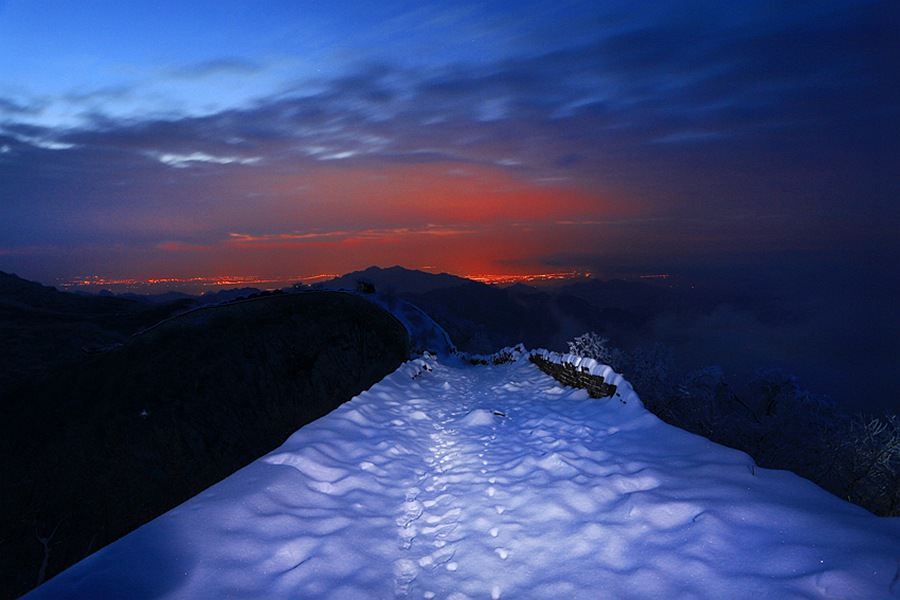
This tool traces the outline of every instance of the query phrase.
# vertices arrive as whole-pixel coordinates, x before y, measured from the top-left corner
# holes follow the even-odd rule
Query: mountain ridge
[[[48,577],[216,482],[280,444],[301,425],[319,417],[384,377],[409,357],[409,333],[391,314],[355,295],[323,291],[300,294],[274,294],[247,301],[208,306],[159,321],[139,335],[123,336],[115,347],[92,353],[74,352],[0,388],[0,479],[3,483],[4,509],[0,514],[0,539],[4,539],[4,557],[0,563],[1,597],[21,594],[34,585],[44,558]],[[46,536],[53,551],[44,555],[34,536]],[[94,298],[76,299],[89,304]]]
[[[462,284],[473,281],[466,278],[446,273],[435,274],[403,267],[396,265],[388,268],[372,266],[360,271],[351,272],[325,282],[324,286],[328,288],[335,288],[356,289],[358,282],[373,283],[377,291],[385,293],[421,293]]]

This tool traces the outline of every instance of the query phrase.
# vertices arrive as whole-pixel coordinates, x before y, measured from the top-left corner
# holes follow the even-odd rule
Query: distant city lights
[[[518,283],[537,283],[586,277],[590,277],[590,273],[571,272],[532,274],[523,275],[489,274],[464,275],[465,278],[484,283],[498,285],[504,285]]]
[[[309,285],[326,281],[342,276],[338,274],[324,274],[290,276],[286,277],[271,277],[232,275],[182,278],[176,277],[161,277],[144,279],[130,278],[110,278],[97,275],[79,277],[58,282],[58,286],[64,289],[98,290],[121,291],[136,293],[146,293],[152,291],[190,290],[197,291],[209,291],[217,289],[233,287],[255,287],[266,289],[287,287],[297,283]],[[590,273],[567,271],[563,272],[530,274],[477,274],[460,276],[471,280],[493,285],[509,285],[517,283],[526,283],[535,284],[572,279],[590,277]]]
[[[339,276],[338,274],[318,274],[301,276],[269,278],[258,276],[224,275],[220,276],[183,278],[173,277],[140,279],[124,278],[107,278],[95,275],[75,278],[57,283],[62,289],[124,289],[131,292],[146,291],[150,289],[164,289],[169,290],[190,288],[191,289],[208,290],[232,287],[252,287],[275,288],[289,286],[295,283],[311,284],[329,280]]]

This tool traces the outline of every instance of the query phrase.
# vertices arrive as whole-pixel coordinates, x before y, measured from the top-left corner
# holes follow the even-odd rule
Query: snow
[[[880,518],[839,499],[791,473],[757,468],[748,456],[665,424],[646,411],[621,377],[617,396],[595,400],[582,390],[563,388],[519,353],[512,364],[472,367],[448,366],[430,355],[408,362],[384,380],[325,417],[300,429],[281,447],[180,506],[98,552],[33,591],[27,598],[451,598],[881,598],[900,597],[900,519]],[[604,366],[591,362],[581,366],[613,376]],[[574,359],[543,353],[557,361]]]

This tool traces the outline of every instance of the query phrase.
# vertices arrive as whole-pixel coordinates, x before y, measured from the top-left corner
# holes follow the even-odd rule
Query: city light
[[[58,287],[69,290],[81,289],[85,291],[102,290],[137,293],[145,293],[161,291],[186,290],[197,292],[212,291],[223,288],[246,287],[256,287],[262,289],[272,289],[289,287],[297,283],[308,285],[325,282],[341,276],[333,273],[319,273],[321,274],[269,277],[251,275],[224,275],[201,277],[159,277],[142,279],[134,278],[115,278],[96,275],[78,277],[58,282]],[[580,278],[590,277],[590,273],[571,271],[560,272],[527,274],[498,274],[484,273],[459,275],[467,279],[491,285],[510,285],[518,283],[537,284]]]

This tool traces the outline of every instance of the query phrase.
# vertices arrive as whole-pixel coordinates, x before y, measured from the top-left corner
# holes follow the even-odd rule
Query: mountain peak
[[[398,293],[425,293],[438,289],[458,286],[472,281],[461,277],[445,273],[435,274],[396,265],[388,268],[372,266],[364,270],[348,273],[325,283],[328,288],[343,288],[354,289],[359,281],[365,281],[374,285],[377,291],[385,292],[390,291]]]

